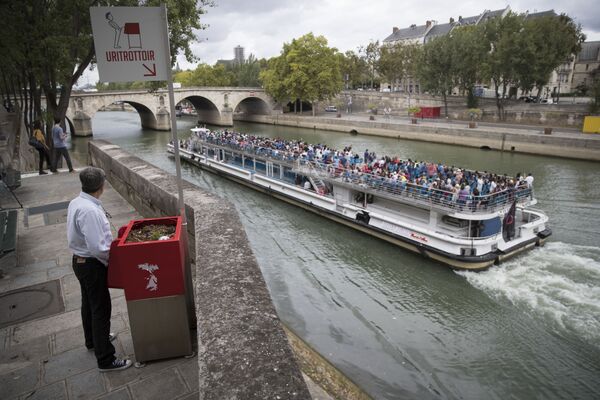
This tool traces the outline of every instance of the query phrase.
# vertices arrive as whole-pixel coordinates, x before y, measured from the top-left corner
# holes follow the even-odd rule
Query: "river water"
[[[600,183],[600,164],[583,161],[486,151],[462,147],[239,122],[234,128],[243,132],[320,142],[339,148],[349,145],[361,153],[366,149],[378,153],[511,174],[532,172],[538,207],[548,213],[553,234],[547,245],[482,273],[456,272],[436,263],[204,171],[182,164],[183,178],[232,202],[237,208],[281,319],[369,394],[378,399],[591,399],[600,397]],[[174,174],[174,161],[164,153],[171,133],[142,130],[137,113],[100,111],[93,119],[94,138],[108,140]],[[72,151],[84,161],[87,139],[74,139]],[[178,135],[185,139],[195,120],[179,120]]]

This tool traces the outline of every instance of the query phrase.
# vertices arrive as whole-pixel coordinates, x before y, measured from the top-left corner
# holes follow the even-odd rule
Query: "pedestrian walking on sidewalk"
[[[66,143],[67,135],[63,130],[60,124],[60,119],[55,117],[54,120],[55,124],[52,130],[53,141],[54,147],[54,160],[53,165],[52,172],[57,172],[57,166],[61,156],[65,158],[69,171],[73,173],[74,171]]]
[[[34,128],[33,135],[38,144],[36,144],[35,148],[38,152],[39,156],[39,174],[42,175],[48,174],[43,170],[43,164],[45,159],[48,168],[53,169],[50,158],[49,148],[46,143],[44,134],[42,130],[42,126],[40,121],[36,120],[34,123]]]
[[[69,248],[73,254],[73,270],[80,283],[82,299],[81,313],[86,348],[94,350],[99,370],[105,372],[125,369],[131,366],[132,362],[127,359],[119,359],[115,357],[115,349],[111,342],[115,335],[110,335],[111,300],[107,284],[109,251],[112,240],[112,235],[106,214],[99,199],[104,190],[105,178],[104,172],[101,168],[88,167],[81,171],[79,175],[82,186],[82,190],[78,197],[71,201],[68,208],[67,223],[67,236]]]

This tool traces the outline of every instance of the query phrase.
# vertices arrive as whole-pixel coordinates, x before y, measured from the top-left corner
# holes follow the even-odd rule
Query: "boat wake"
[[[517,306],[522,307],[538,318],[550,323],[553,329],[558,333],[570,332],[590,343],[600,344],[600,247],[582,246],[559,242],[549,242],[545,247],[536,249],[525,256],[517,258],[483,272],[459,272],[474,286],[496,299],[505,299]]]

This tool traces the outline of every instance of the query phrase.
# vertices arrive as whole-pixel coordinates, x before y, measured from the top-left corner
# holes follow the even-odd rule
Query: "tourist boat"
[[[462,202],[451,199],[446,191],[427,189],[415,184],[395,185],[386,184],[379,176],[363,174],[359,177],[336,171],[332,166],[290,157],[283,157],[282,153],[263,148],[230,146],[205,137],[210,131],[205,128],[193,128],[191,138],[178,150],[182,160],[345,225],[389,242],[457,269],[482,270],[543,243],[552,233],[547,226],[548,218],[543,211],[532,208],[536,203],[531,189],[523,186]],[[174,145],[168,144],[168,153],[174,153]]]

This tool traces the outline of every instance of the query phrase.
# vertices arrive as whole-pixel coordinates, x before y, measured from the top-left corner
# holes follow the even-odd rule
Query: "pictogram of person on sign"
[[[107,19],[108,23],[114,30],[114,41],[113,48],[118,49],[120,49],[120,38],[122,29],[114,20],[114,18],[110,11],[105,14],[105,18]]]

